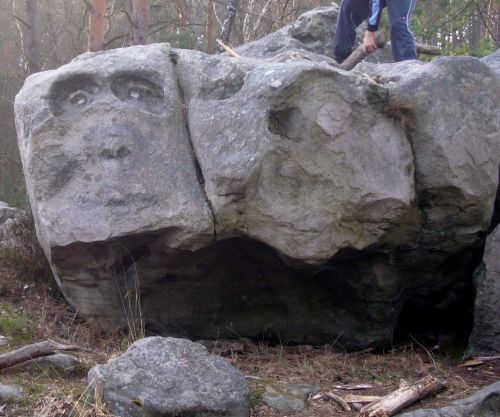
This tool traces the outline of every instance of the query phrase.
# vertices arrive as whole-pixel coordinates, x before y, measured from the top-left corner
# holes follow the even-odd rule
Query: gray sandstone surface
[[[23,396],[22,392],[17,387],[9,385],[1,384],[0,385],[0,405],[6,403],[18,400],[22,398]]]
[[[496,51],[489,55],[482,58],[481,59],[482,62],[488,65],[499,75],[500,75],[500,48],[496,50]]]
[[[74,374],[83,369],[83,365],[75,356],[68,354],[59,353],[38,358],[32,361],[32,366],[35,371],[40,370],[46,374],[60,376],[66,376]]]
[[[500,324],[499,320],[500,312],[499,304],[500,300],[500,226],[497,226],[494,230],[488,237],[486,241],[482,267],[477,275],[476,290],[476,296],[474,314],[474,325],[469,344],[468,351],[471,356],[487,356],[500,354]]]
[[[89,371],[88,379],[92,392],[98,384],[102,386],[105,401],[111,412],[122,417],[168,417],[183,416],[230,417],[248,417],[248,389],[245,379],[241,373],[221,357],[210,355],[204,346],[187,340],[157,337],[150,337],[136,342],[122,355],[105,365],[97,365]]]
[[[237,52],[244,57],[271,60],[279,59],[289,53],[296,53],[308,60],[327,62],[333,65],[337,65],[334,57],[333,44],[338,16],[340,8],[337,4],[332,2],[330,6],[318,7],[303,14],[294,22],[258,40],[244,44],[236,48]],[[390,44],[384,48],[379,49],[366,58],[371,62],[393,62]],[[365,26],[361,25],[357,31],[357,44],[362,42]]]
[[[475,58],[442,57],[429,63],[361,64],[352,72],[339,71],[323,53],[330,47],[323,32],[336,12],[329,9],[323,14],[307,14],[276,37],[294,35],[298,45],[270,48],[263,58],[250,52],[267,50],[260,45],[247,45],[242,59],[172,48],[165,43],[85,54],[63,67],[30,76],[16,99],[16,118],[21,154],[37,232],[64,296],[84,315],[98,318],[104,326],[126,325],[138,317],[137,304],[124,302],[139,294],[146,327],[158,333],[196,338],[247,336],[316,344],[335,341],[351,349],[390,344],[397,326],[412,312],[437,324],[441,314],[461,314],[472,293],[471,276],[491,221],[498,182],[500,154],[500,81],[491,68]],[[300,34],[308,27],[312,37]]]

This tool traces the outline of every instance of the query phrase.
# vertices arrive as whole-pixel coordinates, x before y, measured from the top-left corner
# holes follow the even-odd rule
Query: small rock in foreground
[[[39,358],[33,361],[36,369],[40,369],[48,373],[55,373],[55,374],[67,376],[78,372],[82,365],[78,359],[71,355],[67,354],[63,354],[59,353]]]
[[[92,393],[98,385],[102,387],[104,401],[111,412],[122,417],[168,417],[190,415],[202,415],[206,417],[245,417],[249,416],[248,401],[248,389],[244,376],[224,359],[210,354],[204,346],[184,339],[156,337],[150,337],[136,342],[121,356],[104,365],[98,365],[91,369],[87,377]]]
[[[0,404],[2,404],[13,401],[19,399],[23,396],[21,392],[17,387],[8,385],[0,384]]]
[[[272,383],[265,386],[265,391],[262,398],[265,403],[272,407],[285,411],[301,411],[306,408],[309,395],[319,392],[319,388],[311,385],[303,384]]]

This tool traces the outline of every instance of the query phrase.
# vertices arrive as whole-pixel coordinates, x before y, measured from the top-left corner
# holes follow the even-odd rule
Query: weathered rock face
[[[349,348],[389,344],[401,316],[418,309],[421,318],[454,308],[472,294],[471,281],[475,253],[480,247],[491,219],[498,180],[500,144],[499,80],[487,66],[475,58],[443,58],[428,64],[409,62],[392,65],[369,65],[360,72],[344,72],[331,65],[285,54],[264,59],[211,56],[158,44],[83,55],[60,69],[31,76],[15,100],[19,142],[38,234],[65,296],[82,314],[99,318],[106,325],[126,324],[138,316],[138,305],[130,301],[138,290],[146,326],[158,332],[193,337],[265,336],[291,342],[338,342]]]
[[[469,344],[468,350],[470,355],[475,356],[484,356],[500,354],[500,324],[498,319],[499,313],[500,291],[500,226],[497,226],[493,232],[487,237],[483,261],[477,275],[474,325]]]
[[[104,365],[98,365],[91,369],[87,378],[93,393],[97,385],[101,386],[105,402],[112,413],[122,417],[164,417],[187,416],[228,417],[247,417],[249,413],[248,408],[248,389],[244,376],[224,359],[217,356],[210,355],[204,346],[187,340],[157,337],[150,337],[136,342],[121,356]]]
[[[235,49],[239,54],[248,58],[269,59],[286,56],[289,58],[296,54],[309,60],[335,63],[334,58],[333,44],[340,7],[335,3],[331,3],[331,6],[319,7],[305,13],[294,22],[258,40],[245,44]],[[385,48],[377,50],[366,59],[371,62],[393,62],[391,49],[388,44]],[[357,44],[362,41],[365,28],[362,24],[357,31]]]
[[[496,50],[496,51],[489,55],[480,59],[482,62],[488,65],[500,76],[500,48]]]

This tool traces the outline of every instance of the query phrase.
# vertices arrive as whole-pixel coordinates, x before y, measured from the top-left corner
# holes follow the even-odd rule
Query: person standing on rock
[[[365,53],[372,53],[377,47],[375,41],[375,33],[379,24],[382,9],[387,7],[391,25],[391,39],[393,56],[396,62],[417,58],[415,41],[410,29],[410,21],[417,0],[342,0],[334,41],[334,55],[338,63],[342,63],[352,52],[356,37],[356,29],[364,20],[368,18],[368,26],[364,37],[363,48]]]

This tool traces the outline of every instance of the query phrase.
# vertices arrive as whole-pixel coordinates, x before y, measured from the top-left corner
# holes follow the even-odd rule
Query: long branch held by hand
[[[348,71],[352,69],[368,55],[364,51],[363,44],[361,44],[345,59],[339,67],[344,70]],[[384,48],[386,41],[386,37],[384,32],[379,31],[375,33],[375,42],[378,48]]]

